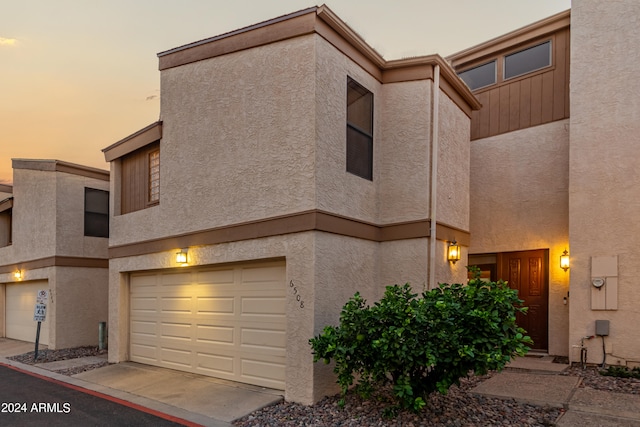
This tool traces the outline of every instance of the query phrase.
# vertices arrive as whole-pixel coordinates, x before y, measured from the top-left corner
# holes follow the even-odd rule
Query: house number
[[[301,296],[298,292],[297,285],[296,287],[292,279],[290,282],[290,287],[292,290],[296,298],[296,300],[299,304],[300,308],[304,308],[304,302],[301,297]]]

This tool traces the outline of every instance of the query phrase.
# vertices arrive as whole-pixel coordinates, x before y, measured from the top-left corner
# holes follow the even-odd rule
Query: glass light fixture
[[[183,248],[178,252],[176,254],[176,262],[181,265],[184,266],[188,265],[188,260],[187,253],[188,255],[188,250],[187,248]]]
[[[461,254],[460,247],[455,240],[453,241],[448,243],[447,258],[449,262],[456,263],[456,261],[460,260]]]
[[[561,268],[566,272],[570,267],[570,260],[568,251],[565,249],[560,257],[560,268]]]
[[[21,270],[17,270],[14,274],[15,279],[20,280],[22,279],[22,274]]]

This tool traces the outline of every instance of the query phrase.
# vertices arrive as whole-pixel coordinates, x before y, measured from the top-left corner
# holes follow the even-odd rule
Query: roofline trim
[[[157,121],[138,131],[103,149],[102,151],[105,157],[105,161],[110,162],[158,140],[162,139],[162,121]]]
[[[110,171],[54,159],[25,159],[15,158],[11,160],[13,169],[20,169],[42,171],[61,172],[93,178],[105,181],[109,181]]]

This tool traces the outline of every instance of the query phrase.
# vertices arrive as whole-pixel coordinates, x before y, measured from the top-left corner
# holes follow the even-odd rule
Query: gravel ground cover
[[[472,394],[470,390],[496,373],[481,377],[473,377],[462,380],[460,386],[453,386],[447,395],[432,394],[424,411],[418,415],[408,412],[403,412],[393,419],[386,419],[382,416],[383,404],[374,400],[363,401],[354,395],[349,395],[344,409],[338,408],[339,395],[326,398],[311,407],[287,402],[264,408],[234,422],[235,426],[241,427],[304,426],[337,426],[352,427],[371,426],[406,427],[451,426],[455,427],[480,426],[553,426],[563,411],[562,409],[523,404],[510,400],[483,397]],[[589,367],[585,370],[572,366],[563,375],[578,376],[582,378],[580,387],[589,387],[595,389],[620,393],[640,394],[640,380],[609,377],[600,375],[597,367]]]
[[[8,359],[31,365],[38,365],[38,364],[78,358],[93,356],[106,355],[108,350],[99,350],[98,347],[88,346],[54,350],[47,349],[38,351],[38,358],[34,363],[34,351],[15,356],[8,357]],[[105,366],[109,364],[106,360],[100,363],[81,366],[65,369],[55,370],[54,372],[64,375],[72,375]]]
[[[338,405],[339,395],[328,397],[311,406],[306,406],[289,402],[285,402],[264,408],[234,422],[236,427],[291,427],[295,426],[316,427],[326,426],[345,427],[381,426],[388,427],[410,427],[449,426],[456,427],[479,426],[553,426],[562,412],[562,409],[523,404],[510,400],[489,398],[472,394],[470,390],[496,373],[492,373],[485,376],[462,379],[460,386],[453,386],[447,395],[431,394],[424,412],[417,414],[402,412],[392,419],[383,418],[383,401],[386,396],[382,393],[375,399],[364,401],[354,394],[347,396],[345,407],[341,409]],[[584,370],[574,365],[561,375],[577,376],[581,377],[580,387],[587,387],[598,390],[640,395],[640,379],[608,377],[600,375],[598,367],[592,366]],[[62,360],[106,354],[106,350],[99,351],[97,347],[79,347],[66,349],[39,351],[37,362],[33,362],[34,351],[9,358],[9,359],[31,365]],[[106,360],[102,363],[56,371],[64,375],[71,375],[108,365]]]

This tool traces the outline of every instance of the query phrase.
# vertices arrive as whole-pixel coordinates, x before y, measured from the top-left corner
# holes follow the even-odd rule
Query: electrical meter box
[[[609,334],[609,320],[596,320],[595,329],[596,330],[595,334],[598,336],[608,336]]]

